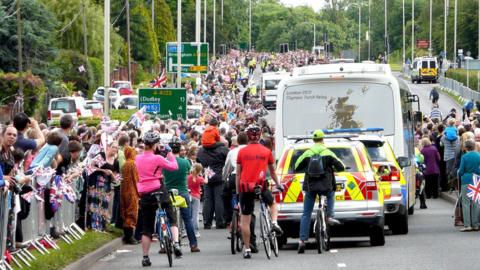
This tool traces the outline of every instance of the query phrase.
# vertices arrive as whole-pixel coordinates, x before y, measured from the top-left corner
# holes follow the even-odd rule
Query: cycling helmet
[[[324,132],[321,130],[315,130],[313,134],[313,139],[323,139],[325,136]]]
[[[154,131],[149,131],[145,133],[143,137],[143,140],[146,146],[147,145],[151,146],[153,145],[160,142],[160,135],[158,132]]]
[[[260,139],[261,131],[260,127],[252,124],[253,125],[249,125],[246,130],[246,133],[249,139],[249,140],[253,141],[257,141]]]
[[[181,142],[179,138],[177,137],[173,137],[169,143],[170,148],[172,149],[172,153],[174,153],[175,154],[180,152],[181,146]]]

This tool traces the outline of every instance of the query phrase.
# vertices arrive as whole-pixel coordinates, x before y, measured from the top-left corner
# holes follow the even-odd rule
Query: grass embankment
[[[467,70],[463,69],[448,69],[446,73],[446,77],[457,81],[463,83],[466,87],[467,85]],[[469,70],[469,88],[473,90],[477,90],[478,88],[478,71],[471,70],[470,72]]]
[[[27,267],[28,269],[35,270],[53,270],[62,269],[89,253],[99,248],[122,235],[121,230],[111,228],[111,232],[106,233],[89,231],[81,239],[76,241],[72,244],[68,244],[60,240],[57,241],[57,244],[60,248],[60,250],[49,249],[50,254],[42,255],[36,250],[32,251],[32,254],[38,259],[30,263],[32,267]],[[19,270],[19,267],[14,267],[14,270]]]

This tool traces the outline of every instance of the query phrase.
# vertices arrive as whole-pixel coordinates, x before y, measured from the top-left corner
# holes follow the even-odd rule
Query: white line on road
[[[337,253],[339,251],[335,249],[332,250],[330,250],[330,253]]]
[[[347,267],[346,263],[338,263],[337,266],[339,268],[346,268]]]

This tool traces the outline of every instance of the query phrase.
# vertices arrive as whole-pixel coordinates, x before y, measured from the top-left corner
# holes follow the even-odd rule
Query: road
[[[453,206],[440,199],[427,201],[429,209],[419,211],[418,206],[414,215],[410,217],[410,234],[398,236],[387,235],[385,247],[371,247],[367,238],[333,239],[331,252],[324,254],[317,254],[314,246],[310,245],[305,255],[298,255],[296,251],[297,246],[296,239],[290,240],[285,249],[280,251],[280,256],[269,261],[262,250],[250,260],[244,260],[240,254],[231,255],[226,230],[202,230],[199,241],[200,253],[190,253],[184,246],[184,258],[174,261],[174,269],[273,269],[277,270],[310,269],[400,269],[473,269],[477,262],[475,256],[467,256],[475,250],[480,249],[480,241],[478,241],[478,232],[462,233],[453,227]],[[141,269],[141,246],[123,246],[117,252],[106,257],[94,265],[91,270],[115,269],[116,270]],[[164,268],[168,267],[166,255],[157,254],[158,247],[153,244],[151,256],[153,268]]]
[[[198,240],[201,253],[189,253],[188,247],[184,247],[184,258],[174,261],[174,269],[194,269],[198,270],[207,269],[274,269],[278,270],[307,269],[370,269],[473,269],[477,262],[475,256],[468,256],[474,250],[480,249],[480,242],[477,233],[460,233],[457,228],[453,227],[453,206],[445,201],[438,199],[427,201],[429,209],[423,210],[417,208],[414,215],[409,218],[410,230],[408,235],[394,236],[387,231],[386,244],[382,247],[371,247],[367,238],[349,238],[333,239],[332,250],[326,254],[317,254],[313,244],[309,245],[309,249],[306,254],[301,256],[296,253],[296,239],[290,239],[285,249],[281,250],[279,258],[274,258],[269,262],[262,250],[250,260],[243,260],[240,254],[234,255],[230,254],[226,230],[201,230],[202,237]],[[104,258],[93,266],[90,270],[116,269],[114,270],[141,269],[141,246],[123,246],[114,253]],[[421,110],[427,114],[430,110],[428,97],[430,90],[434,85],[428,84],[414,85],[410,84],[412,93],[419,95],[421,102]],[[156,253],[158,249],[155,244],[152,249],[151,257],[154,268],[167,267],[167,260],[165,256]],[[440,101],[440,107],[443,113],[447,113],[452,107],[459,108],[448,96],[441,94]],[[269,123],[274,124],[275,120],[275,110],[271,110],[266,118]]]

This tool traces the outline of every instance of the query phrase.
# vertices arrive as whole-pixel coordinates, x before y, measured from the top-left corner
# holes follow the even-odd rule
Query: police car
[[[331,236],[369,236],[371,246],[383,246],[385,242],[384,231],[384,196],[381,186],[381,182],[374,169],[369,157],[368,152],[363,143],[346,138],[325,138],[325,145],[346,165],[346,171],[334,174],[336,178],[335,197],[335,218],[340,221],[340,225],[331,226]],[[304,171],[296,171],[295,163],[302,153],[313,145],[312,141],[306,138],[300,138],[293,144],[285,146],[277,167],[277,174],[285,187],[285,192],[276,196],[279,211],[278,218],[278,223],[285,232],[279,239],[280,245],[286,244],[288,238],[298,238],[300,221],[303,210],[303,198],[302,185],[305,175]],[[315,214],[315,210],[312,215],[312,227]]]

